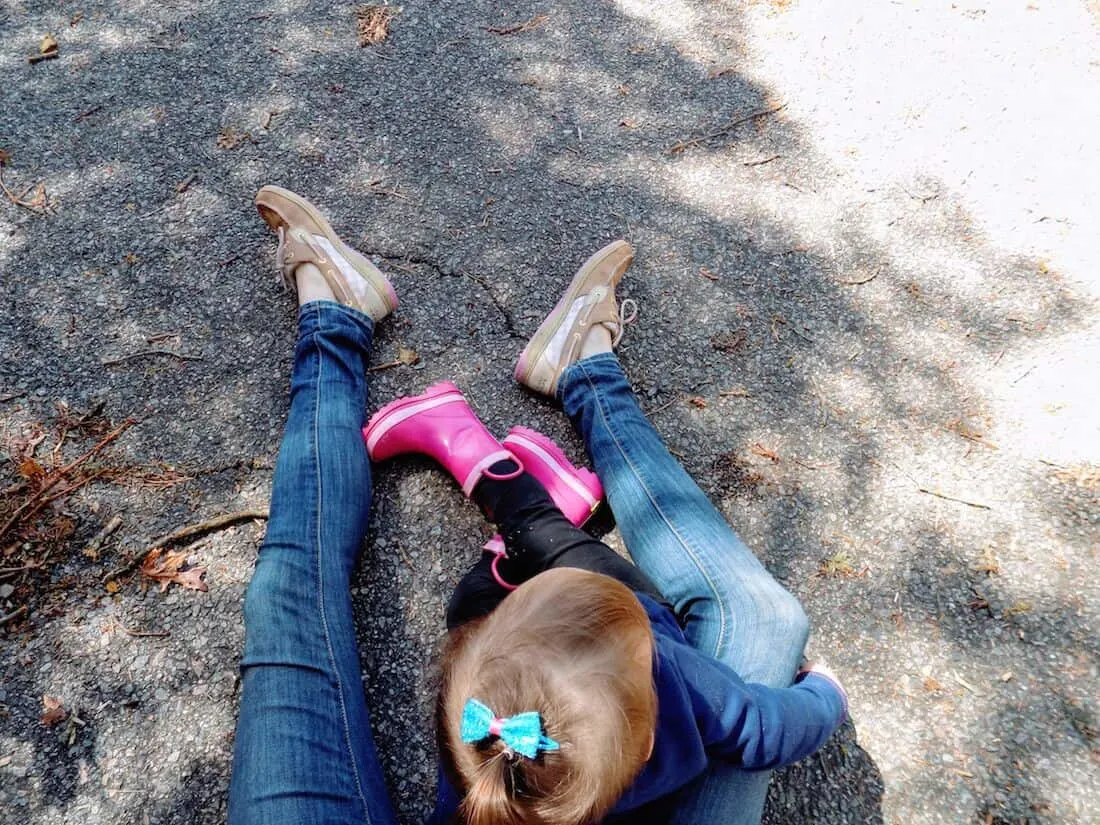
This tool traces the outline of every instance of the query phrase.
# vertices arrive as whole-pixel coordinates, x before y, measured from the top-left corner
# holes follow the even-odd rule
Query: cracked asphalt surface
[[[102,576],[162,533],[220,513],[265,507],[286,408],[295,305],[273,275],[274,243],[250,203],[260,185],[278,182],[323,206],[338,231],[388,271],[403,303],[374,343],[377,364],[411,346],[421,363],[374,373],[371,408],[437,380],[454,379],[498,434],[519,422],[556,436],[578,460],[582,449],[559,410],[511,382],[513,361],[576,267],[605,241],[626,236],[638,252],[622,289],[642,310],[619,353],[660,433],[771,571],[803,600],[815,628],[810,651],[827,659],[851,690],[852,722],[819,754],[774,776],[766,823],[1100,823],[1097,723],[1100,478],[1097,216],[1100,212],[1100,9],[1090,0],[1015,5],[691,0],[404,3],[381,45],[357,47],[353,3],[188,0],[55,2],[0,1],[0,138],[7,189],[31,204],[41,183],[46,214],[0,200],[0,459],[10,465],[14,442],[57,416],[57,403],[138,422],[118,440],[117,454],[135,463],[174,468],[193,480],[166,487],[93,483],[57,505],[75,531],[46,569],[0,573],[0,615],[28,607],[0,630],[0,823],[215,823],[224,820],[242,636],[241,602],[264,526],[247,521],[187,548],[208,571],[209,592],[103,587]],[[373,523],[354,588],[364,677],[388,780],[403,823],[421,822],[435,785],[429,714],[432,665],[448,594],[490,530],[427,460],[377,467]],[[42,725],[42,695],[58,696],[85,724]],[[96,560],[79,552],[114,514],[124,522]],[[57,58],[29,64],[46,33],[58,40]],[[526,32],[491,33],[542,16]]]

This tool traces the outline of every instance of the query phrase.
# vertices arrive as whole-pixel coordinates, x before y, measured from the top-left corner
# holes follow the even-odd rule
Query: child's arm
[[[721,663],[692,649],[693,657],[678,657],[704,743],[709,754],[734,758],[748,770],[777,768],[808,756],[822,746],[847,717],[847,697],[836,680],[817,672],[804,672],[791,687],[779,689],[742,681],[733,670]]]
[[[483,552],[480,558],[456,587],[447,609],[446,624],[448,630],[453,630],[469,621],[486,616],[494,610],[509,592],[497,582],[492,572],[492,562],[495,556],[488,552]]]

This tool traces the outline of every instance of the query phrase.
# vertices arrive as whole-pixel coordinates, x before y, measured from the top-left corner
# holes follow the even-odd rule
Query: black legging
[[[487,476],[476,486],[472,497],[489,520],[495,522],[507,548],[507,558],[498,561],[498,571],[507,582],[517,585],[546,570],[557,567],[579,568],[610,576],[622,582],[636,592],[644,593],[663,603],[667,603],[650,579],[635,565],[619,556],[608,546],[572,524],[555,505],[543,485],[527,472],[513,479],[499,480]],[[486,551],[456,588],[448,608],[447,627],[452,629],[470,620],[489,614],[509,592],[496,581],[491,568],[495,555]],[[497,463],[490,470],[496,475],[504,475],[515,468],[510,461]]]

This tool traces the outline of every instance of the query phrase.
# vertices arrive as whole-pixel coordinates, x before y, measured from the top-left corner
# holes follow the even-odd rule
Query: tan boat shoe
[[[633,259],[633,248],[626,241],[618,240],[599,250],[582,265],[559,302],[542,323],[521,354],[514,373],[516,380],[533,390],[551,396],[555,396],[562,371],[579,359],[585,337],[594,326],[602,325],[612,333],[612,346],[619,344],[625,324],[630,323],[636,315],[636,306],[629,300],[623,302],[622,312],[615,301],[614,290]]]
[[[262,218],[280,236],[276,262],[288,287],[294,287],[294,271],[300,264],[311,263],[317,267],[338,302],[362,311],[378,322],[398,307],[398,298],[392,286],[382,272],[366,257],[343,242],[319,210],[303,197],[283,188],[269,185],[260,189],[254,202]]]

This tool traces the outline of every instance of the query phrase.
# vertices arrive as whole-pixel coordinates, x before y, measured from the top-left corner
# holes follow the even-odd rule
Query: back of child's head
[[[439,748],[446,772],[464,797],[461,814],[467,825],[581,825],[601,820],[642,769],[650,753],[656,722],[656,696],[652,681],[653,635],[643,606],[626,586],[611,577],[576,569],[560,568],[540,574],[513,592],[488,617],[452,632],[445,658],[437,715]],[[538,747],[523,747],[507,727],[533,718],[515,716],[533,712],[539,714],[535,731],[543,737]],[[469,720],[481,712],[480,728]]]

